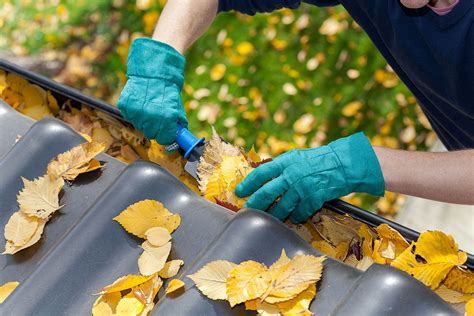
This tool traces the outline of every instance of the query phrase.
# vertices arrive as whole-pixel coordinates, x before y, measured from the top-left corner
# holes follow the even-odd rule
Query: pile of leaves
[[[417,241],[409,242],[397,231],[385,223],[373,228],[346,215],[338,215],[328,210],[322,210],[304,224],[296,225],[287,223],[292,229],[315,248],[327,255],[359,269],[366,270],[374,263],[389,265],[406,272],[433,290],[446,301],[452,304],[463,304],[474,299],[474,273],[464,266],[467,259],[466,253],[460,251],[452,236],[443,233],[439,231],[428,231],[421,233]]]
[[[111,284],[106,286],[99,292],[99,296],[92,307],[92,315],[97,316],[119,315],[136,316],[146,316],[153,309],[156,297],[163,284],[163,279],[172,278],[179,272],[180,267],[185,263],[181,260],[173,260],[167,261],[171,251],[171,235],[179,226],[181,222],[180,214],[175,214],[166,209],[163,204],[155,200],[143,200],[129,206],[114,218],[127,232],[145,240],[140,247],[144,250],[138,259],[138,268],[141,275],[127,275],[119,278]],[[183,288],[185,283],[178,279],[173,279],[168,282],[165,294],[170,294]]]
[[[19,210],[12,214],[4,229],[4,236],[6,240],[5,250],[3,254],[14,254],[37,243],[40,239],[44,229],[45,225],[54,213],[62,207],[59,204],[59,194],[66,180],[67,181],[72,181],[80,174],[96,170],[102,167],[101,163],[93,157],[104,151],[104,147],[101,143],[88,142],[77,146],[66,152],[60,154],[49,163],[47,169],[47,174],[31,181],[22,177],[24,188],[18,193],[17,200],[19,206]]]
[[[261,263],[250,260],[237,264],[224,260],[213,261],[208,263],[195,273],[188,276],[195,282],[196,286],[204,295],[213,300],[227,300],[232,308],[238,304],[244,303],[247,310],[255,310],[260,315],[313,315],[308,309],[316,294],[316,282],[320,279],[322,274],[324,257],[317,257],[310,255],[298,255],[290,260],[282,249],[281,257],[269,267]]]
[[[59,205],[59,194],[65,182],[71,183],[80,174],[85,173],[102,168],[102,164],[97,160],[94,157],[105,150],[103,144],[92,142],[86,142],[60,154],[49,162],[45,175],[31,181],[22,177],[24,188],[18,193],[17,200],[20,209],[12,214],[4,228],[4,236],[6,240],[5,249],[2,255],[12,255],[35,244],[40,240],[45,226],[54,213],[65,205]],[[10,295],[19,284],[19,282],[8,282],[0,287],[0,305]]]

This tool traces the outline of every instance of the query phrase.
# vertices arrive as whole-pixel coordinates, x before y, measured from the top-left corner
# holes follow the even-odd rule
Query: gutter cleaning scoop
[[[199,180],[197,173],[197,167],[203,154],[206,145],[204,137],[199,139],[192,134],[188,129],[178,123],[178,128],[175,143],[165,146],[166,151],[174,151],[180,149],[183,156],[187,161],[184,168],[187,173],[197,180]]]

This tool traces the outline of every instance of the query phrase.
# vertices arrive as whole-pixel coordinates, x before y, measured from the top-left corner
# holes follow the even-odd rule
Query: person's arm
[[[391,149],[379,147],[373,147],[379,161],[385,181],[385,190],[445,202],[463,204],[474,204],[474,150],[468,150],[449,152],[415,152]]]
[[[208,28],[217,14],[219,0],[169,0],[161,14],[153,35],[153,39],[163,42],[173,47],[183,55],[185,50],[191,46],[194,41],[200,37]]]

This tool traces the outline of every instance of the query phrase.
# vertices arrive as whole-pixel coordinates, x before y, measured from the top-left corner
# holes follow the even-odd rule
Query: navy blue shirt
[[[427,7],[415,10],[403,7],[398,0],[303,0],[304,2],[320,6],[331,6],[341,4],[367,33],[381,53],[414,95],[438,136],[446,147],[450,150],[474,148],[474,0],[461,0],[448,15],[440,16]],[[252,15],[258,12],[269,12],[282,8],[297,8],[302,0],[219,0],[219,11],[235,10]]]

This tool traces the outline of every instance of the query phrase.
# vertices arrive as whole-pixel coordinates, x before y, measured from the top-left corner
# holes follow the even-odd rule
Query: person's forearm
[[[161,14],[153,35],[153,39],[163,42],[173,47],[182,54],[190,47],[195,40],[206,31],[216,15],[218,8],[218,0],[169,0]]]
[[[415,152],[396,150],[380,147],[373,147],[379,161],[385,181],[385,186],[386,190],[444,202],[463,204],[474,204],[474,150],[469,150],[450,152]]]

